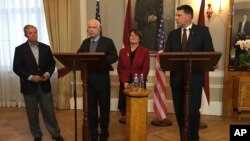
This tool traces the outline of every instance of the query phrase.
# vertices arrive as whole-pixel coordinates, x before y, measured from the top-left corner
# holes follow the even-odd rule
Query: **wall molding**
[[[221,116],[222,114],[222,103],[220,102],[215,101],[211,101],[209,107],[206,108],[202,114],[203,115],[210,115]],[[111,98],[111,103],[110,110],[113,111],[118,111],[117,106],[118,108],[118,99],[116,98]],[[172,100],[167,100],[167,107],[168,113],[174,113],[173,102]],[[153,101],[152,99],[148,99],[148,106],[147,111],[150,112],[154,112],[153,107]],[[82,97],[77,97],[77,109],[82,109],[83,107]],[[74,109],[74,99],[72,96],[70,99],[70,109]]]
[[[220,101],[216,99],[215,101],[210,101],[210,105],[204,109],[202,110],[202,114],[207,115],[214,115],[218,116],[222,115],[222,101]],[[223,78],[224,76],[224,72],[220,70],[215,70],[217,71],[209,72],[209,77],[212,78]],[[118,101],[118,97],[116,97],[112,97],[111,100],[111,108],[110,106],[111,111],[118,111],[117,107]],[[115,95],[117,96],[117,91],[119,88],[119,81],[117,80],[115,81],[111,81],[111,88],[115,88],[115,89],[113,93],[115,92]],[[210,82],[210,89],[218,89],[220,92],[220,89],[223,89],[223,84],[219,83],[220,84],[215,84],[212,82]],[[173,105],[171,99],[169,100],[167,100],[167,105],[168,113],[174,113]],[[150,98],[148,100],[148,109],[147,107],[148,112],[154,112],[153,107],[153,100],[154,99]],[[78,109],[82,109],[82,99],[83,98],[79,97],[77,99],[77,107]],[[110,72],[110,76],[117,77],[118,77],[118,74],[116,70]],[[73,109],[74,107],[74,103],[73,98],[74,97],[70,98],[70,108]],[[148,77],[154,77],[155,75],[154,70],[150,70]],[[147,82],[147,86],[150,88],[152,88],[154,86],[154,82]],[[82,83],[81,81],[77,81],[76,83],[77,87],[81,87]],[[169,72],[166,72],[166,77],[169,77]],[[166,86],[169,87],[169,83],[166,83]],[[71,85],[73,84],[72,82]]]
[[[217,70],[213,71],[210,71],[209,73],[209,77],[224,77],[224,70]],[[115,70],[113,71],[108,72],[110,73],[110,76],[118,76],[117,69],[113,69]],[[151,76],[155,76],[155,70],[154,69],[150,69],[149,73],[148,74],[149,78]],[[169,74],[169,71],[166,71],[165,74],[167,76],[169,76],[170,72]]]

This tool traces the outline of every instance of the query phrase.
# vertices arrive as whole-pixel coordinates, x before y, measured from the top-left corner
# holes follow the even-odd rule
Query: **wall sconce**
[[[213,12],[212,8],[212,4],[207,4],[208,6],[206,13],[206,15],[209,21],[211,19]]]
[[[210,0],[210,2],[208,2],[207,6],[206,15],[209,21],[211,19],[212,15],[217,14],[217,15],[221,13],[222,9],[222,5],[224,4],[224,1],[220,0],[215,0],[217,1],[213,1],[212,4]]]

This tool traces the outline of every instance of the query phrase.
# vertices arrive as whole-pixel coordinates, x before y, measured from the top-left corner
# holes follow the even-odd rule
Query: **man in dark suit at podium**
[[[90,72],[88,75],[87,85],[88,99],[88,117],[90,132],[90,140],[93,141],[97,141],[98,139],[98,106],[99,104],[100,114],[100,126],[101,132],[100,135],[99,133],[100,141],[107,141],[109,136],[108,128],[109,124],[110,106],[110,82],[109,71],[105,71],[107,72],[98,73]],[[79,52],[104,52],[110,64],[114,63],[118,58],[117,51],[112,39],[105,37],[100,35],[101,27],[99,21],[95,19],[91,19],[90,21],[89,19],[87,30],[89,37],[83,41],[81,46],[78,51]]]
[[[170,52],[184,52],[182,51],[189,52],[189,51],[196,52],[205,52],[214,51],[212,40],[211,36],[207,27],[203,26],[199,26],[192,23],[193,14],[193,10],[191,6],[187,5],[183,5],[178,7],[177,8],[177,12],[175,18],[177,24],[179,28],[170,32],[166,44],[165,51]],[[199,141],[199,136],[198,131],[199,133],[200,114],[199,110],[201,105],[202,88],[204,81],[204,72],[193,72],[191,76],[191,87],[190,100],[189,117],[190,121],[189,122],[190,128],[189,141]],[[170,85],[172,90],[172,94],[174,105],[175,112],[179,128],[181,139],[182,137],[182,133],[184,125],[184,120],[183,122],[184,116],[183,111],[184,111],[183,107],[184,101],[184,71],[170,71]],[[186,31],[186,35],[184,34]]]

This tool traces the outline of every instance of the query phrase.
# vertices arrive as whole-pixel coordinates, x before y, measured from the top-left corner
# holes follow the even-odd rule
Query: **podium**
[[[54,55],[64,66],[73,71],[75,77],[75,71],[80,69],[81,73],[81,79],[83,82],[83,86],[82,84],[83,90],[83,114],[82,133],[82,141],[90,141],[89,136],[88,117],[88,112],[87,83],[87,77],[89,72],[93,72],[97,73],[100,72],[104,72],[113,70],[112,66],[111,65],[106,58],[105,53],[97,52],[93,53],[55,53]],[[77,126],[76,97],[76,92],[74,92],[75,112],[75,140],[77,140]]]
[[[126,96],[126,141],[146,141],[146,135],[147,117],[147,98],[150,93],[150,90],[146,89],[139,89],[127,88],[123,90]]]
[[[189,120],[190,122],[189,115],[189,107],[190,97],[189,97],[191,89],[190,86],[191,80],[191,76],[192,72],[209,71],[214,71],[217,64],[221,56],[221,52],[166,52],[159,54],[160,64],[160,65],[163,71],[183,71],[184,73],[184,114],[183,112],[184,118],[184,126],[182,134],[183,141],[188,141],[189,139]]]

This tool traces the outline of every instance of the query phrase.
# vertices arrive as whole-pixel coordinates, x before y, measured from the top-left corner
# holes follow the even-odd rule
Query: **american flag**
[[[166,118],[167,107],[166,106],[166,91],[165,80],[165,76],[164,72],[158,69],[159,63],[159,53],[163,51],[164,49],[165,40],[164,37],[163,16],[163,0],[160,0],[160,4],[159,15],[160,15],[158,25],[158,37],[157,44],[156,48],[157,48],[156,62],[155,77],[154,96],[153,95],[154,103],[153,107],[154,109],[156,118],[162,120]]]
[[[101,24],[100,10],[100,2],[99,1],[101,0],[97,0],[96,3],[96,12],[95,19],[99,21]],[[102,35],[102,29],[100,32],[100,35]]]

